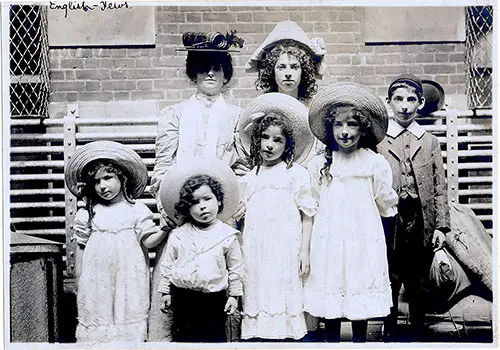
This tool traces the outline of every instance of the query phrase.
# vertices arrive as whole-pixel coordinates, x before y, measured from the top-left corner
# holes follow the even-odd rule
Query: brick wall
[[[234,103],[245,106],[248,101],[259,94],[254,87],[255,74],[245,73],[244,66],[247,59],[280,20],[295,20],[310,37],[323,37],[327,46],[327,71],[319,86],[338,81],[354,81],[366,84],[376,89],[379,95],[384,96],[388,85],[393,77],[400,73],[413,73],[425,78],[433,79],[442,84],[447,95],[465,95],[464,44],[437,44],[366,46],[363,41],[364,21],[364,7],[234,7],[216,6],[210,7],[162,6],[156,8],[156,21],[157,39],[155,48],[100,48],[50,49],[51,79],[51,103],[56,104],[71,102],[96,101],[158,100],[160,107],[178,102],[189,97],[194,92],[194,86],[189,82],[184,73],[185,52],[174,52],[175,48],[181,46],[181,34],[186,31],[224,31],[235,29],[245,40],[245,46],[241,53],[233,55],[235,72],[225,96]]]

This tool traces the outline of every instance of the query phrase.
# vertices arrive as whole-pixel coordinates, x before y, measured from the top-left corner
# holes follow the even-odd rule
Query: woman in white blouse
[[[240,107],[227,103],[222,95],[223,88],[232,79],[233,71],[231,54],[233,46],[241,48],[244,42],[232,32],[225,35],[217,32],[207,33],[194,33],[188,32],[183,35],[184,48],[178,50],[188,52],[186,60],[186,75],[196,86],[196,93],[189,100],[161,109],[155,147],[156,159],[151,181],[151,192],[157,199],[159,209],[161,213],[160,226],[166,231],[176,226],[175,221],[164,213],[157,195],[162,178],[170,167],[174,164],[198,158],[216,157],[231,165],[236,159],[234,135],[240,112]],[[171,315],[161,313],[159,296],[156,292],[159,281],[159,269],[155,268],[153,275],[151,308],[149,318],[149,341],[171,341],[170,327],[171,323]],[[160,266],[166,241],[157,247],[157,254],[155,266]]]

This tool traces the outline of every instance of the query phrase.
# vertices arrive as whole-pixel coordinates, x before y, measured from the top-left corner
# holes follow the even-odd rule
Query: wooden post
[[[65,184],[65,212],[66,224],[65,222],[66,230],[66,251],[67,277],[75,277],[75,260],[76,244],[73,239],[73,223],[77,208],[77,199],[69,190]],[[65,173],[68,160],[72,157],[76,150],[76,124],[75,120],[79,115],[78,104],[69,104],[67,107],[67,114],[64,118],[64,169]]]
[[[458,133],[458,126],[457,128],[458,118],[457,111],[452,109],[447,111],[446,120],[447,129],[446,127],[447,151],[447,175],[448,195],[448,199],[450,203],[458,203]]]

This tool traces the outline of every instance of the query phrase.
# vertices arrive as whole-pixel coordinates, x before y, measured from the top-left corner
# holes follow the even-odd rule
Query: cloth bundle
[[[441,312],[446,312],[461,299],[466,296],[465,290],[472,284],[466,274],[460,265],[447,250],[444,248],[435,252],[429,274],[428,289],[431,300],[434,307],[434,311]]]

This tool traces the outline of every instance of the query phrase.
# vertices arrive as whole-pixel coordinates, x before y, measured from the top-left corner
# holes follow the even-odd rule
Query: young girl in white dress
[[[316,204],[311,194],[309,176],[306,169],[294,163],[294,159],[299,159],[310,150],[312,136],[306,122],[307,108],[290,96],[277,93],[269,93],[252,100],[243,113],[240,134],[243,143],[249,150],[253,169],[242,178],[247,208],[243,232],[243,255],[245,267],[243,304],[242,339],[267,340],[296,340],[302,338],[307,331],[303,310],[302,278],[309,273],[309,243],[313,216],[316,210]]]
[[[384,138],[387,128],[387,112],[383,103],[370,89],[355,83],[337,83],[329,86],[318,93],[311,103],[309,118],[311,129],[318,139],[326,145],[325,154],[315,156],[308,165],[314,197],[319,201],[319,208],[314,220],[310,249],[310,274],[304,285],[304,309],[314,316],[324,318],[327,341],[340,341],[340,318],[352,320],[353,342],[366,342],[367,319],[387,316],[392,305],[385,238],[381,217],[396,215],[397,195],[392,188],[392,175],[390,167],[384,157],[376,153],[376,145]]]
[[[69,161],[65,175],[67,185],[71,192],[86,202],[85,207],[78,210],[74,222],[73,234],[77,244],[76,259],[78,321],[76,336],[78,342],[113,342],[118,341],[141,342],[145,340],[147,335],[147,319],[150,302],[148,248],[152,248],[164,238],[164,233],[155,226],[152,212],[141,202],[133,200],[145,190],[147,179],[147,170],[139,155],[118,143],[109,141],[100,141],[87,144],[79,149]]]

